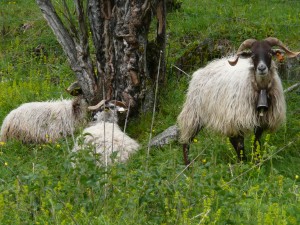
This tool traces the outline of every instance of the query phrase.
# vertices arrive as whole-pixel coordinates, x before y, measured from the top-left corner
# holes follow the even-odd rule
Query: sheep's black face
[[[238,49],[237,53],[237,57],[233,60],[227,60],[231,66],[235,66],[237,64],[239,57],[247,58],[251,56],[254,68],[254,73],[256,84],[255,83],[256,88],[261,89],[259,90],[267,89],[271,87],[272,71],[276,68],[272,68],[272,56],[277,54],[286,53],[287,57],[291,58],[299,56],[300,52],[292,52],[279,40],[276,38],[270,37],[258,42],[256,39],[248,39],[243,42]],[[281,49],[272,50],[272,46],[277,46]],[[252,51],[245,51],[250,49]]]
[[[251,46],[252,58],[254,66],[255,74],[260,76],[264,76],[268,75],[271,66],[272,58],[272,50],[270,45],[265,41],[260,41],[253,43],[252,48]]]

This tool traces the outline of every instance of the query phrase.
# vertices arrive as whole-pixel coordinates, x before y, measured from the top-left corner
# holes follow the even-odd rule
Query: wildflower
[[[4,146],[5,144],[5,142],[0,142],[0,146]]]
[[[206,163],[206,159],[202,159],[202,163]]]
[[[299,175],[295,175],[295,178],[296,180],[299,179]]]
[[[194,143],[197,143],[198,141],[195,137],[193,140]]]
[[[5,164],[3,165],[8,166],[8,163],[6,162],[3,163]]]
[[[58,144],[57,143],[56,148],[60,148],[60,144]]]

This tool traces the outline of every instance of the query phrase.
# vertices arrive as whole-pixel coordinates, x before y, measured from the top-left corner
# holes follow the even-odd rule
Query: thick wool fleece
[[[22,104],[21,106],[11,111],[4,120],[1,128],[0,139],[2,141],[6,141],[9,139],[17,139],[25,143],[43,143],[56,140],[67,135],[73,134],[76,128],[85,121],[87,109],[87,103],[82,99],[76,99],[72,100],[63,100],[44,102],[34,102]]]
[[[238,63],[234,66],[229,65],[228,58],[223,58],[212,62],[205,67],[196,71],[193,76],[190,82],[186,99],[181,112],[177,120],[180,131],[180,142],[184,143],[188,143],[201,127],[206,127],[227,136],[234,136],[252,131],[257,126],[274,131],[284,122],[286,113],[286,106],[281,81],[278,75],[274,62],[272,62],[269,76],[270,80],[269,89],[267,90],[269,107],[263,117],[260,117],[256,108],[259,91],[256,89],[257,85],[255,79],[254,71],[251,59],[239,59]]]
[[[140,146],[137,142],[121,130],[117,123],[118,119],[114,115],[112,111],[103,111],[97,113],[96,117],[97,121],[90,126],[84,129],[81,137],[77,138],[73,151],[78,151],[78,150],[87,148],[89,146],[93,148],[96,153],[100,154],[100,161],[104,165],[106,161],[109,165],[111,162],[111,157],[110,157],[113,152],[117,152],[116,160],[120,162],[126,161],[129,157],[132,154],[138,150]],[[79,145],[80,141],[79,138],[83,138],[83,143]]]

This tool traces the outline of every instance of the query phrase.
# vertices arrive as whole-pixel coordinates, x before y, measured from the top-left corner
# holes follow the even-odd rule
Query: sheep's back
[[[137,151],[140,146],[135,140],[131,138],[121,130],[117,124],[110,123],[98,122],[98,123],[83,130],[84,142],[83,146],[78,146],[78,140],[73,150],[77,151],[82,148],[84,148],[88,145],[92,145],[95,149],[97,153],[102,155],[103,159],[106,153],[108,156],[109,163],[111,162],[109,157],[113,152],[118,151],[117,156],[117,160],[122,161],[126,161],[133,152]]]
[[[46,142],[55,140],[61,137],[74,132],[74,125],[80,121],[75,120],[72,110],[72,100],[61,100],[63,101],[41,102],[34,102],[22,104],[21,106],[11,111],[7,116],[3,122],[1,132],[1,136],[6,137],[5,139],[15,138],[23,141],[24,142]]]

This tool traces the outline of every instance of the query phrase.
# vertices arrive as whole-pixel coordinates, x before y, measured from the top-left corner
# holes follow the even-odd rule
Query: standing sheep
[[[300,52],[291,52],[280,40],[270,37],[260,41],[253,39],[249,39],[243,42],[238,49],[235,61],[228,61],[228,58],[224,58],[211,62],[205,67],[196,71],[193,76],[190,82],[186,99],[182,110],[177,120],[180,133],[179,139],[183,146],[184,161],[187,166],[190,162],[188,158],[189,144],[192,139],[197,135],[201,128],[206,127],[218,132],[229,137],[232,144],[235,149],[240,160],[246,159],[244,152],[244,135],[254,129],[255,139],[254,144],[255,150],[264,130],[274,131],[285,121],[286,111],[286,107],[282,85],[277,70],[275,63],[271,57],[284,53],[290,58],[298,56]],[[272,49],[273,46],[277,46],[281,49]]]
[[[77,127],[84,124],[86,118],[88,105],[86,101],[80,93],[74,94],[78,88],[78,83],[74,82],[67,90],[70,94],[75,95],[80,94],[72,100],[61,99],[63,100],[40,102],[32,102],[23,104],[9,113],[4,120],[1,128],[0,137],[0,141],[5,142],[10,139],[16,139],[26,143],[43,143],[50,142],[74,133]]]
[[[104,101],[104,100],[94,107],[89,107],[90,110],[98,110],[100,107],[100,110],[95,116],[96,121],[92,123],[89,127],[85,128],[82,132],[83,136],[78,138],[74,146],[73,151],[77,151],[85,148],[90,145],[95,148],[95,152],[101,155],[101,162],[111,163],[111,157],[113,152],[117,153],[116,157],[117,161],[123,162],[127,160],[131,154],[137,151],[140,147],[138,143],[123,132],[117,124],[118,120],[118,112],[123,112],[127,109],[124,104],[118,101]],[[80,139],[83,138],[83,142],[84,143],[80,144]]]

